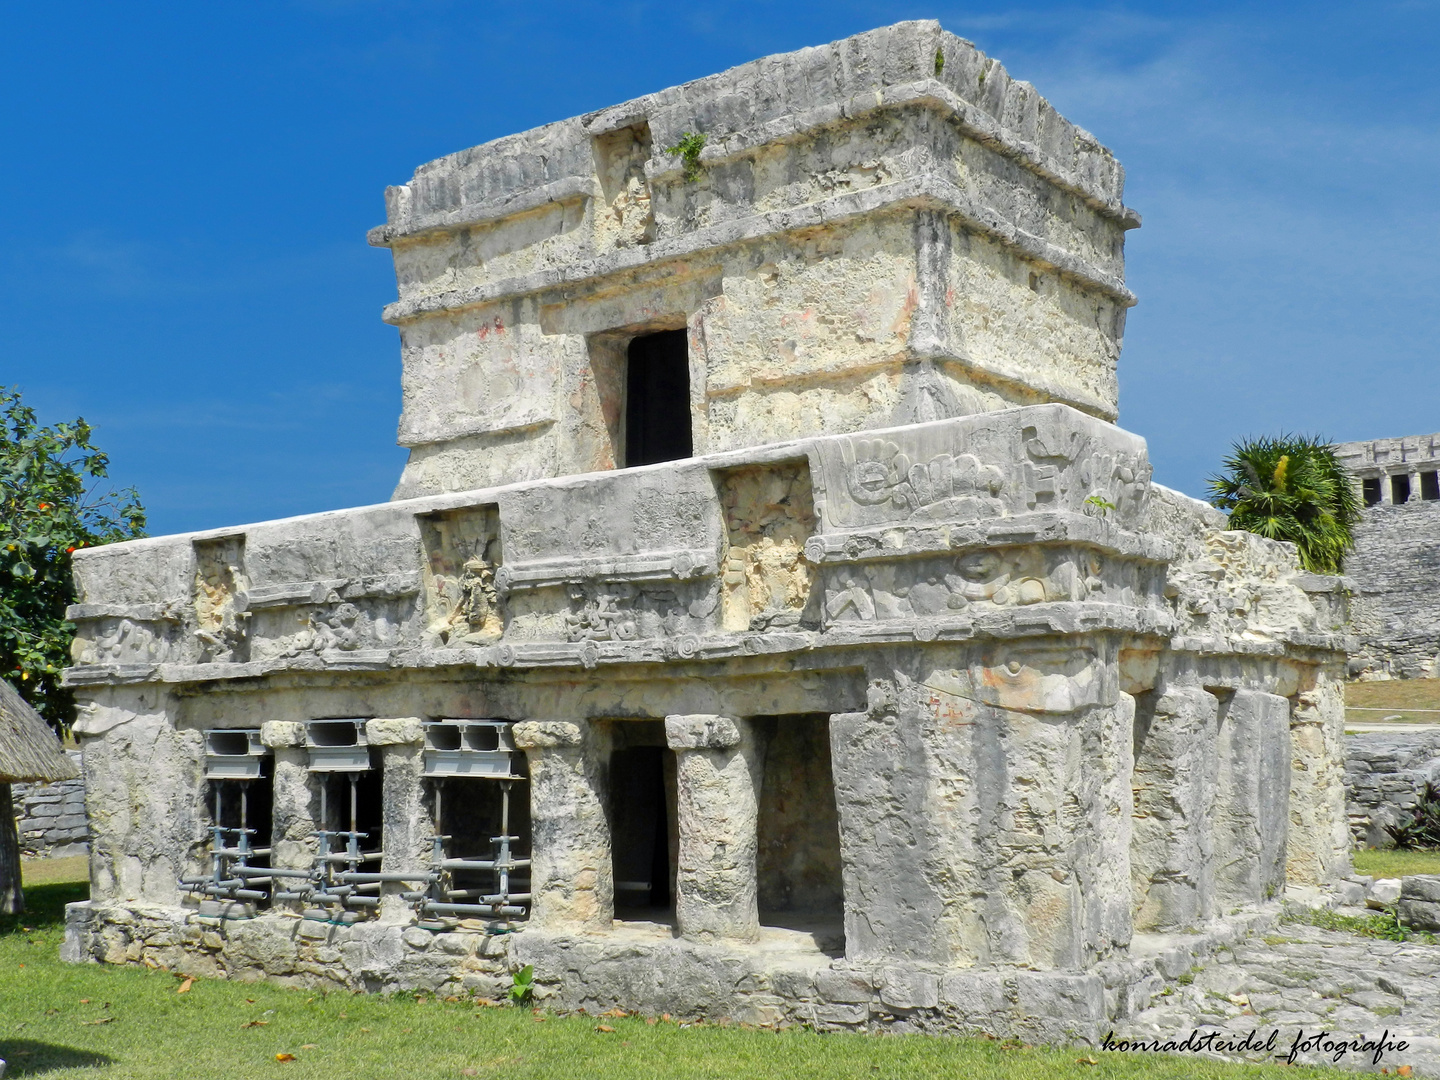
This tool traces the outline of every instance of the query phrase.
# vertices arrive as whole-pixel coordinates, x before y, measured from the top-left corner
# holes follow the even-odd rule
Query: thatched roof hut
[[[58,739],[45,722],[9,683],[0,680],[0,785],[15,782],[49,782],[76,778],[80,771],[74,761],[64,753]]]

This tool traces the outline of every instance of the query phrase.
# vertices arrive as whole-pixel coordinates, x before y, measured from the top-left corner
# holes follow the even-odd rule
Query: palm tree
[[[1229,527],[1296,544],[1303,567],[1315,573],[1340,573],[1345,555],[1353,546],[1352,528],[1360,519],[1360,505],[1351,480],[1336,456],[1334,446],[1316,437],[1284,435],[1241,440],[1224,461],[1224,472],[1209,479],[1211,504],[1229,513]]]

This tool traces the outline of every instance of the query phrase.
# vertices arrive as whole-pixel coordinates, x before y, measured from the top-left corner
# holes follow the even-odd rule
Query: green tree
[[[1353,527],[1360,519],[1360,504],[1351,480],[1336,455],[1334,446],[1318,438],[1296,435],[1242,439],[1224,461],[1224,471],[1209,480],[1212,505],[1229,513],[1229,527],[1296,544],[1302,566],[1315,573],[1340,573],[1346,553],[1353,547]]]
[[[69,556],[77,549],[144,536],[145,514],[135,489],[113,490],[106,485],[108,458],[90,442],[92,431],[83,419],[42,427],[16,388],[0,387],[0,672],[51,725],[63,730],[72,721],[73,696],[59,686],[60,673],[67,663],[75,626],[64,619],[65,609],[74,599]]]

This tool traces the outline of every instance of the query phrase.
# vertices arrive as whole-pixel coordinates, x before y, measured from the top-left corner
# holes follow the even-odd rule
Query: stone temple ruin
[[[395,257],[400,298],[384,312],[403,339],[405,472],[389,504],[77,552],[75,688],[93,834],[92,900],[70,907],[66,956],[310,985],[496,992],[523,963],[558,1007],[622,1008],[762,1023],[939,1030],[973,1026],[1035,1038],[1085,1037],[1145,1004],[1183,944],[1256,926],[1286,886],[1324,886],[1349,871],[1342,760],[1343,597],[1336,580],[1302,573],[1290,546],[1231,531],[1210,507],[1151,483],[1144,440],[1113,425],[1126,291],[1121,167],[1105,148],[967,42],[918,21],[777,57],[439,159],[387,194],[388,222],[370,235]],[[666,150],[694,131],[707,136],[697,159]]]
[[[1351,675],[1363,678],[1393,678],[1440,677],[1440,434],[1340,444],[1339,456],[1358,483],[1364,507],[1362,523],[1355,529],[1355,551],[1346,561],[1346,575],[1350,580],[1350,631],[1356,636],[1355,652],[1350,661]]]

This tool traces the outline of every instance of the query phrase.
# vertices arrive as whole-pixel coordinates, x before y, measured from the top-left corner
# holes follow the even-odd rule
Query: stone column
[[[382,763],[382,803],[381,870],[388,873],[425,870],[430,864],[431,838],[436,830],[425,797],[423,778],[423,724],[420,718],[371,719],[366,725],[366,736],[370,747],[380,747]],[[420,887],[418,881],[406,883],[387,882],[381,885],[379,914],[382,922],[401,923],[414,921],[414,908],[399,895]]]
[[[1215,755],[1218,700],[1199,686],[1168,686],[1143,696],[1137,703],[1133,788],[1135,821],[1132,837],[1131,862],[1136,931],[1171,931],[1194,927],[1209,917],[1213,909],[1214,877],[1212,821],[1215,803]]]
[[[609,748],[608,734],[588,721],[531,721],[518,722],[513,729],[514,744],[527,753],[530,777],[532,846],[530,926],[553,932],[610,931],[614,915],[612,856],[604,780]]]
[[[271,749],[273,759],[271,865],[278,868],[309,870],[316,848],[315,834],[318,805],[308,769],[308,755],[305,749],[304,725],[298,722],[270,721],[262,723],[260,733],[262,744]]]
[[[707,714],[667,716],[665,723],[667,742],[677,757],[677,813],[679,844],[676,889],[676,921],[683,938],[708,941],[724,939],[752,941],[758,937],[757,866],[757,826],[760,761],[752,724],[742,720]]]
[[[1344,724],[1343,669],[1319,671],[1315,683],[1296,697],[1290,719],[1291,753],[1289,804],[1289,828],[1286,843],[1286,880],[1289,885],[1325,886],[1350,872],[1350,841],[1345,805],[1343,728]]]
[[[1215,885],[1217,900],[1225,910],[1238,904],[1252,904],[1275,898],[1284,890],[1285,845],[1288,823],[1290,752],[1289,701],[1281,696],[1239,689],[1220,707],[1217,738],[1217,779],[1213,835],[1215,852]]]

